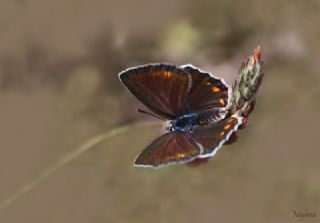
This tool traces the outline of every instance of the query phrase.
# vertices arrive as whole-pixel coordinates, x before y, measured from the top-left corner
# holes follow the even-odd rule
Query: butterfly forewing
[[[165,64],[152,64],[133,68],[124,71],[119,74],[120,79],[133,94],[153,112],[167,119],[173,119],[183,114],[184,112],[184,107],[189,89],[190,85],[190,75],[181,69],[178,68],[173,65]]]
[[[219,108],[226,107],[228,104],[230,91],[228,85],[221,79],[217,78],[206,72],[202,71],[195,67],[191,65],[185,65],[181,67],[185,70],[184,71],[191,75],[192,85],[188,96],[188,100],[186,105],[188,111],[193,112],[197,112],[213,108]]]
[[[161,136],[155,140],[139,155],[134,164],[137,166],[158,167],[166,164],[173,163],[181,163],[188,162],[200,155],[200,149],[197,144],[193,141],[188,133],[178,132],[170,132]]]
[[[203,150],[203,151],[199,157],[208,157],[213,156],[222,145],[230,138],[231,134],[237,130],[239,125],[242,123],[242,118],[237,116],[238,115],[233,115],[235,116],[232,116],[217,122],[214,124],[194,128],[191,134],[192,138],[200,145],[202,146]]]

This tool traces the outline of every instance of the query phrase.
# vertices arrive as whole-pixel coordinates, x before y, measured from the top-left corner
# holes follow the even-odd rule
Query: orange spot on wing
[[[166,72],[165,70],[164,75],[166,78],[170,78],[172,75],[172,73],[167,71]]]
[[[219,135],[221,136],[224,136],[225,133],[222,131],[222,133],[221,131]]]
[[[217,87],[213,87],[210,89],[214,92],[220,92],[221,90],[221,89]]]
[[[212,84],[209,82],[206,83],[207,87],[208,86]]]
[[[219,102],[223,107],[225,104],[225,103],[224,99],[220,99]]]
[[[230,128],[232,126],[229,124],[225,126],[224,127],[225,131],[226,130]]]
[[[184,158],[185,156],[186,155],[182,153],[178,153],[177,156],[179,158]]]

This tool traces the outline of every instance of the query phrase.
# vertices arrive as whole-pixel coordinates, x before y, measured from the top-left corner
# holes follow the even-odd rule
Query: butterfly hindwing
[[[173,163],[183,163],[188,162],[200,155],[201,151],[198,145],[193,141],[188,133],[180,132],[169,132],[159,137],[155,140],[148,146],[142,152],[135,161],[135,166],[152,167],[157,167],[168,164]]]
[[[187,108],[188,112],[199,112],[203,110],[206,110],[214,108],[220,108],[227,107],[229,103],[230,98],[231,90],[227,84],[224,80],[216,77],[207,72],[202,71],[192,65],[184,65],[180,67],[186,72],[191,75],[192,84],[188,95]]]
[[[237,115],[232,116],[224,119],[212,124],[204,126],[195,127],[192,132],[191,135],[195,142],[202,146],[203,151],[199,157],[201,158],[213,156],[218,150],[230,137],[238,128],[242,122],[242,118]]]

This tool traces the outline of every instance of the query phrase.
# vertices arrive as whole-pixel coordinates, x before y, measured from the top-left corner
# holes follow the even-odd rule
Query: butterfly
[[[228,141],[232,134],[236,132],[240,125],[244,123],[244,117],[238,112],[229,112],[236,106],[232,104],[233,100],[233,89],[223,80],[190,64],[179,66],[168,64],[159,63],[157,64],[150,64],[129,68],[119,73],[119,78],[129,91],[149,109],[158,117],[169,122],[165,133],[157,138],[144,149],[134,162],[135,166],[156,168],[171,164],[184,163],[195,163],[200,160],[205,161],[210,157],[214,156],[224,143]]]
[[[238,127],[242,122],[242,117],[235,115],[226,118],[228,107],[230,104],[231,94],[230,89],[223,79],[220,79],[191,65],[187,65],[179,67],[169,64],[151,64],[127,69],[119,74],[119,78],[130,91],[134,95],[153,112],[163,118],[170,121],[166,133],[155,140],[138,156],[134,163],[136,166],[157,167],[172,163],[184,163],[189,162],[200,156],[200,158],[213,156],[221,146]]]

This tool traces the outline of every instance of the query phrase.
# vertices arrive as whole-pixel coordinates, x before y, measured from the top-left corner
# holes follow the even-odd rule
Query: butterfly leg
[[[207,158],[197,158],[190,162],[186,163],[187,166],[192,167],[197,167],[199,166],[207,163],[209,159],[209,157]]]
[[[236,132],[233,132],[228,140],[228,141],[225,142],[224,145],[230,145],[234,143],[238,140],[238,136]]]

